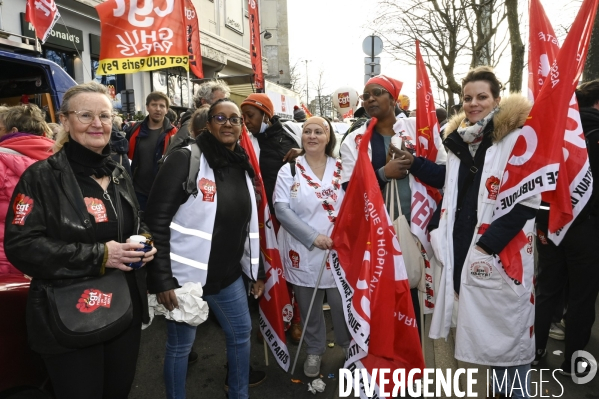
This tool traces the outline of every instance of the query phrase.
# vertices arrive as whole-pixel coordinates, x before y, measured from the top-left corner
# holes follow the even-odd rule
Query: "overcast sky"
[[[319,71],[324,70],[326,95],[343,86],[351,86],[361,93],[364,81],[364,55],[362,48],[363,39],[372,33],[370,22],[377,14],[377,0],[288,0],[288,9],[290,60],[292,65],[296,62],[303,78],[306,73],[306,64],[303,60],[308,60],[308,76],[312,84],[310,88],[310,100],[316,94],[312,87],[316,84]],[[567,27],[571,24],[580,5],[580,1],[564,0],[541,0],[556,33],[564,30],[558,26]],[[381,61],[382,73],[403,81],[404,85],[402,91],[412,99],[412,109],[415,104],[415,67],[392,61],[391,55],[383,52]],[[528,33],[528,0],[519,0],[519,10],[522,16],[522,29],[523,41],[527,43]],[[509,76],[509,63],[498,67],[496,71],[502,81],[506,81]]]

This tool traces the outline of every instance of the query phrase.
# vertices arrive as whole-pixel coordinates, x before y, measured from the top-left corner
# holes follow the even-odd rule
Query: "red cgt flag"
[[[186,38],[185,15],[184,1],[168,0],[145,0],[140,8],[138,0],[109,0],[96,6],[101,23],[101,38],[100,59],[96,74],[99,75],[129,73],[162,69],[179,66],[188,69],[188,55]]]
[[[416,41],[416,64],[417,72],[416,101],[417,109],[423,112],[416,112],[416,155],[436,163],[444,152],[438,152],[443,143],[439,133],[440,129],[436,114],[436,110],[429,77],[420,49],[419,41]],[[410,182],[412,194],[412,210],[410,228],[412,232],[419,240],[425,253],[425,274],[426,298],[424,302],[425,313],[431,313],[434,306],[434,290],[433,273],[429,260],[434,256],[427,228],[428,224],[442,199],[441,192],[423,183],[417,178]]]
[[[25,19],[35,27],[36,36],[43,44],[47,39],[51,32],[54,25],[60,16],[60,14],[57,8],[54,0],[27,0]]]
[[[537,97],[545,80],[549,73],[550,69],[557,57],[559,50],[559,43],[555,35],[554,30],[545,12],[540,0],[530,0],[529,10],[530,22],[529,34],[528,81],[529,92],[528,97],[531,102]]]
[[[248,0],[249,19],[250,31],[250,58],[255,77],[255,84],[257,92],[264,92],[265,87],[262,63],[261,46],[260,20],[257,0]]]
[[[380,189],[368,156],[368,147],[377,119],[372,118],[361,142],[357,161],[331,237],[335,246],[330,255],[330,261],[337,286],[341,294],[346,321],[353,339],[345,366],[351,369],[364,366],[370,372],[379,365],[385,364],[392,369],[407,369],[405,373],[414,368],[423,369],[424,363],[405,266],[394,228],[387,213]]]
[[[568,108],[564,108],[561,112],[567,113],[568,117],[563,146],[563,150],[567,157],[562,157],[559,168],[560,172],[556,190],[544,192],[542,196],[544,201],[558,206],[552,208],[549,215],[550,225],[548,236],[555,244],[559,244],[565,235],[572,222],[588,202],[592,194],[591,190],[580,191],[580,187],[586,186],[591,178],[588,160],[588,155],[582,133],[579,111],[575,96],[573,96]],[[560,48],[552,27],[539,0],[531,0],[530,6],[529,71],[529,98],[533,99],[538,96],[542,86],[550,72],[550,68],[556,61]]]
[[[293,316],[293,312],[277,244],[275,230],[276,221],[271,216],[257,158],[247,131],[244,124],[242,131],[240,144],[248,154],[251,164],[255,171],[257,184],[261,199],[258,205],[258,214],[261,252],[266,276],[265,291],[259,302],[259,325],[264,338],[264,342],[268,345],[281,368],[288,372],[290,357],[286,342],[285,329],[285,324],[290,323]]]
[[[185,13],[186,35],[186,40],[189,59],[189,66],[193,74],[198,78],[204,78],[201,53],[199,24],[195,8],[191,0],[185,0]]]
[[[557,238],[563,228],[571,223],[574,217],[573,210],[592,188],[592,180],[583,132],[581,126],[574,95],[575,88],[583,68],[590,39],[597,6],[599,0],[584,0],[576,18],[556,59],[551,66],[550,72],[538,95],[525,125],[520,133],[506,167],[497,199],[497,208],[492,218],[496,219],[507,213],[518,203],[534,195],[549,191],[555,191],[549,199],[551,206],[549,225],[550,236]],[[521,231],[499,256],[509,276],[522,282],[522,268],[519,250],[527,240]],[[583,165],[577,175],[580,179],[580,184],[575,189],[576,195],[571,198],[568,182],[572,179],[569,175],[570,171],[564,164],[564,151],[578,166]],[[555,146],[563,141],[564,146]]]

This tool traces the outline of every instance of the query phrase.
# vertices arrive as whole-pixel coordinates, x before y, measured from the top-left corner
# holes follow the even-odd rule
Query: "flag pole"
[[[188,104],[188,108],[193,109],[191,102],[191,95],[190,78],[189,69],[187,69],[187,90]],[[267,364],[268,366],[268,363]]]
[[[314,289],[310,304],[308,310],[305,322],[303,324],[302,332],[297,351],[296,355],[291,372],[293,376],[295,369],[299,356],[305,333],[308,322],[314,302],[315,298],[321,279],[326,263],[329,254],[329,250],[326,250],[320,269],[315,288]]]
[[[265,339],[263,342],[264,353],[265,359],[265,365],[268,366],[269,366],[268,355],[268,353],[266,341]]]
[[[424,305],[423,300],[423,294],[419,289],[418,291],[419,311],[420,315],[421,337],[421,346],[423,355],[423,359],[425,359],[425,364],[426,366],[425,349],[425,319],[423,305]]]

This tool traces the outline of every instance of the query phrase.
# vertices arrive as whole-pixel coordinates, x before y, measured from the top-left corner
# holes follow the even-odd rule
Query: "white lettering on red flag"
[[[258,214],[260,249],[265,271],[265,291],[263,297],[259,300],[260,328],[265,341],[281,368],[288,372],[290,360],[289,353],[286,342],[285,325],[291,322],[293,312],[276,240],[275,228],[277,228],[276,220],[271,216],[261,174],[259,164],[246,128],[243,126],[240,144],[248,154],[250,162],[256,174],[255,181],[260,194],[260,200],[258,204]]]
[[[582,147],[583,143],[582,129],[578,129],[580,124],[577,105],[572,101],[577,81],[583,68],[590,39],[597,6],[599,0],[584,0],[576,18],[557,57],[550,67],[549,73],[536,99],[527,121],[520,132],[504,173],[495,211],[493,216],[494,220],[506,214],[517,204],[537,194],[544,193],[543,200],[550,203],[549,236],[558,244],[563,236],[563,229],[573,221],[575,214],[574,204],[570,196],[571,183],[578,178],[592,182],[592,178],[588,170],[588,157],[583,162]],[[506,271],[515,269],[512,265],[521,263],[517,255],[528,240],[518,234],[499,255]],[[574,163],[569,167],[565,164],[569,157]],[[507,273],[513,278],[518,278],[513,274]],[[580,170],[578,174],[570,169]],[[563,146],[555,145],[564,142]]]
[[[424,313],[431,314],[434,308],[434,271],[431,265],[436,263],[428,232],[428,224],[442,199],[439,190],[425,184],[417,178],[409,180],[412,194],[410,230],[419,240],[423,248],[423,256],[425,260],[425,300],[423,304]],[[440,129],[436,114],[436,110],[429,77],[420,49],[419,42],[416,40],[416,64],[417,72],[416,99],[417,109],[424,111],[416,113],[416,155],[437,163],[442,155],[444,163],[445,151],[439,151],[442,145],[442,140],[439,133]]]
[[[197,13],[191,0],[185,0],[185,15],[186,37],[187,49],[189,57],[189,66],[193,74],[198,78],[204,78],[200,41],[200,32]]]
[[[260,92],[264,92],[264,79],[262,63],[261,46],[260,15],[258,8],[258,0],[247,0],[248,2],[250,38],[250,59],[255,79],[254,83],[257,91]]]
[[[60,14],[57,8],[54,0],[27,0],[25,18],[35,29],[36,36],[43,44],[51,33],[54,25],[60,16]]]
[[[403,368],[408,369],[425,367],[404,262],[394,228],[388,215],[367,151],[376,120],[372,118],[360,146],[359,153],[332,235],[334,246],[330,254],[330,261],[337,286],[341,294],[347,326],[355,343],[354,360],[368,361],[372,359],[383,359],[392,363],[392,369]]]
[[[101,75],[112,74],[131,73],[177,67],[188,69],[189,54],[187,50],[186,29],[185,2],[172,0],[146,0],[138,3],[138,0],[108,0],[96,6],[101,25],[100,59],[96,74]]]

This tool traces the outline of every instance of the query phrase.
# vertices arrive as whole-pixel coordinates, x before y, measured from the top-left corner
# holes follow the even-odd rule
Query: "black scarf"
[[[255,174],[253,169],[249,162],[249,158],[246,152],[237,142],[233,151],[230,150],[217,140],[216,137],[207,130],[203,130],[196,140],[210,167],[214,170],[215,174],[219,176],[220,180],[224,179],[223,172],[225,168],[234,167],[244,169],[253,180]]]
[[[105,176],[111,176],[116,164],[110,156],[110,146],[108,143],[102,151],[101,155],[87,148],[71,138],[70,140],[64,144],[63,150],[65,151],[69,163],[75,174],[87,176],[95,175],[98,179]]]

